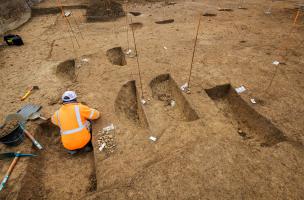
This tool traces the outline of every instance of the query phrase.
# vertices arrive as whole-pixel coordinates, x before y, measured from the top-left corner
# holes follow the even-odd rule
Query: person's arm
[[[84,105],[81,105],[80,108],[81,115],[85,118],[90,120],[94,120],[100,118],[100,112],[97,110]]]
[[[51,120],[51,121],[54,125],[58,126],[58,122],[57,113],[59,111],[57,111],[52,115]]]

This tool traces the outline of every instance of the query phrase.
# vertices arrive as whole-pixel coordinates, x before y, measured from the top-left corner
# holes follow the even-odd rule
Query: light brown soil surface
[[[0,145],[0,152],[15,151],[30,152],[40,155],[35,158],[20,158],[5,189],[0,194],[1,199],[183,199],[304,199],[304,123],[304,84],[303,80],[304,66],[303,51],[304,20],[302,12],[297,24],[289,35],[296,12],[294,8],[296,1],[288,0],[273,3],[271,16],[265,14],[270,1],[253,0],[243,4],[249,9],[239,9],[236,1],[177,1],[175,5],[164,6],[162,2],[141,4],[129,3],[128,10],[142,13],[128,21],[123,17],[111,22],[86,23],[86,10],[73,8],[69,21],[77,38],[72,38],[66,21],[58,14],[38,15],[23,26],[13,32],[22,36],[25,46],[0,48],[0,103],[0,116],[3,120],[8,113],[15,112],[25,104],[30,102],[42,105],[43,116],[49,116],[60,107],[60,96],[66,90],[75,90],[81,102],[102,111],[102,118],[93,124],[93,137],[94,153],[82,154],[75,156],[69,156],[60,144],[58,131],[36,121],[27,124],[27,128],[45,148],[42,152],[33,148],[28,138],[20,146],[11,148]],[[98,150],[98,131],[112,123],[116,126],[114,131],[116,148],[109,154]],[[218,16],[202,17],[199,31],[191,81],[191,94],[184,94],[178,88],[187,81],[198,20],[198,15],[208,10]],[[129,46],[132,50],[131,56],[126,56],[126,66],[114,65],[107,59],[107,50],[120,46],[125,53]],[[138,74],[132,34],[128,27],[131,22],[141,22],[142,28],[134,30],[142,77],[143,96]],[[38,85],[40,89],[22,103],[19,99],[30,85]],[[0,177],[4,174],[12,160],[4,160],[0,168]],[[232,89],[244,85],[247,90],[238,96]],[[72,65],[58,72],[58,65],[75,61]],[[154,22],[174,18],[174,23],[158,24]],[[232,8],[233,12],[217,11],[217,7]],[[286,63],[277,68],[271,63],[276,60]],[[265,92],[275,72],[275,77],[270,88]],[[157,142],[149,140],[150,135],[157,137]],[[145,106],[140,103],[142,97],[148,102]],[[171,108],[169,101],[174,100],[177,104]],[[249,98],[255,98],[258,104],[252,104]],[[46,0],[45,5],[54,2]],[[71,5],[78,1],[73,0]]]

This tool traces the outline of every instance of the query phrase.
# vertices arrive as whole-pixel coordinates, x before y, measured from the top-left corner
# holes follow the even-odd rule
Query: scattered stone
[[[99,133],[100,137],[99,136],[98,141],[99,151],[105,151],[106,154],[109,154],[114,153],[115,150],[117,145],[115,141],[115,138],[113,134],[109,134],[108,132],[106,133],[100,131]]]

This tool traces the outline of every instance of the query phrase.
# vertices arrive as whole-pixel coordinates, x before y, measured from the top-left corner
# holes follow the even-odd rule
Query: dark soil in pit
[[[134,16],[138,16],[142,14],[139,12],[128,12]]]
[[[112,64],[116,65],[123,66],[127,64],[125,57],[125,55],[121,47],[117,47],[107,50],[106,54],[108,58],[108,59]]]
[[[115,1],[111,0],[90,0],[89,6],[87,10],[87,20],[88,22],[101,21],[110,21],[115,20],[119,17],[121,17],[125,16],[125,14],[121,4]]]
[[[1,129],[0,127],[0,138],[1,138],[9,134],[14,130],[17,128],[19,121],[15,119],[13,120],[12,120],[8,122],[7,121]]]
[[[75,60],[73,59],[69,60],[68,60],[61,63],[57,66],[56,73],[57,77],[65,81],[67,80],[74,81],[76,76],[75,72],[76,70],[75,64]]]
[[[215,104],[220,110],[229,120],[234,126],[238,132],[240,136],[246,139],[253,139],[259,142],[261,146],[266,146],[264,147],[272,146],[280,142],[286,141],[286,139],[282,131],[281,131],[267,119],[256,111],[241,98],[235,91],[230,84],[226,84],[205,90],[209,97],[214,100]]]
[[[139,29],[143,27],[143,24],[139,22],[135,22],[128,25],[134,30]]]
[[[22,200],[61,199],[59,200],[68,199],[80,199],[85,196],[96,190],[96,183],[94,159],[93,152],[74,155],[69,155],[60,142],[59,130],[49,123],[46,123],[41,125],[38,131],[40,133],[35,135],[36,139],[44,146],[44,150],[35,152],[39,156],[31,158],[22,182],[22,187],[17,199]]]
[[[130,81],[125,84],[124,84],[120,90],[118,95],[115,101],[115,111],[122,121],[128,121],[138,125],[140,125],[144,127],[146,126],[146,118],[142,110],[142,108],[139,100],[138,93],[136,86],[135,81]]]
[[[164,20],[154,22],[157,24],[167,24],[175,22],[174,21],[174,19],[168,19]]]
[[[192,108],[189,103],[180,90],[176,82],[172,78],[169,74],[164,74],[158,76],[152,80],[149,84],[151,88],[153,98],[145,108],[145,112],[149,120],[149,126],[153,133],[153,134],[158,136],[162,134],[163,131],[173,123],[186,122],[197,120],[199,118],[196,112]]]

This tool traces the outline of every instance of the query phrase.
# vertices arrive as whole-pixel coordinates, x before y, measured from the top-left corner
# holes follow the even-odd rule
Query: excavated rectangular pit
[[[44,149],[33,153],[39,156],[31,158],[27,167],[25,176],[22,181],[22,186],[17,199],[22,200],[57,199],[80,199],[85,196],[96,190],[97,184],[95,172],[94,156],[93,152],[87,153],[81,153],[78,155],[69,155],[66,150],[62,146],[60,139],[59,130],[50,124],[42,124],[35,136],[38,141],[43,145]]]
[[[124,122],[130,122],[134,124],[142,127],[146,127],[147,125],[147,120],[142,108],[142,106],[140,102],[140,98],[137,90],[136,83],[134,80],[130,81],[129,81],[123,85],[118,94],[115,101],[115,111],[119,118]]]
[[[121,3],[111,0],[90,0],[89,3],[89,5],[87,11],[87,22],[96,22],[100,21],[103,22],[116,20],[117,18],[125,16],[125,13],[121,4]]]
[[[218,108],[231,123],[238,131],[239,135],[246,139],[253,139],[259,142],[261,146],[269,147],[281,142],[286,141],[286,137],[284,136],[283,132],[278,129],[272,122],[260,114],[243,100],[235,91],[229,83],[224,85],[220,85],[209,89],[205,89],[205,91],[208,95],[215,103]]]
[[[155,136],[160,136],[164,130],[174,123],[187,122],[193,121],[199,119],[198,115],[187,100],[174,80],[169,74],[163,74],[158,76],[151,81],[149,85],[151,89],[152,93],[152,99],[144,108],[146,115],[147,115],[149,127]]]

